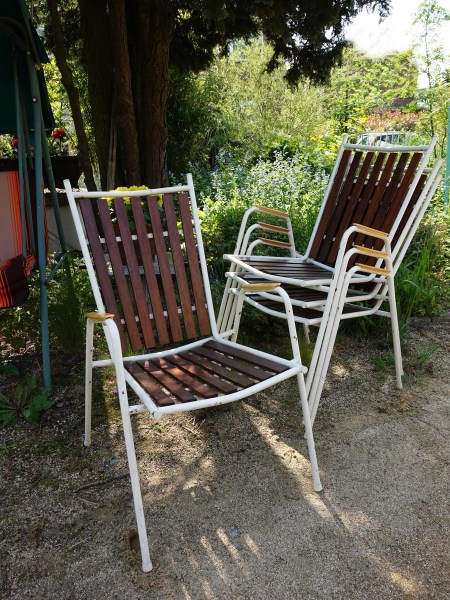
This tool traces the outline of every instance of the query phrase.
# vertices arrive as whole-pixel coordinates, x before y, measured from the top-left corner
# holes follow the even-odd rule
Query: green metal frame
[[[32,248],[37,258],[37,268],[39,276],[42,358],[43,370],[43,382],[45,388],[51,388],[50,352],[47,286],[67,257],[67,250],[51,163],[44,118],[53,125],[53,119],[41,70],[42,57],[46,56],[31,22],[27,7],[22,0],[17,0],[17,4],[9,2],[8,7],[0,0],[0,31],[10,37],[12,53],[14,88],[11,99],[15,106],[15,130],[0,132],[15,134],[18,140],[18,167],[20,187],[20,207],[22,215],[31,214],[31,203],[35,202],[36,237],[32,226],[30,233]],[[45,243],[45,201],[42,183],[44,171],[49,186],[62,253],[56,266],[47,278],[47,261]],[[28,173],[34,167],[35,181],[35,198],[31,197]],[[22,246],[26,256],[26,219],[22,218]],[[34,142],[34,157],[31,148],[30,140]]]

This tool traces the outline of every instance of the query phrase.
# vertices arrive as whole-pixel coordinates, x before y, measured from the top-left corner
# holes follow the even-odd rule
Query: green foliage
[[[279,66],[269,74],[266,66],[273,56],[274,52],[271,46],[260,37],[249,43],[235,43],[229,56],[217,60],[214,65],[221,90],[221,114],[229,132],[229,144],[235,157],[242,157],[268,155],[271,150],[290,147],[294,150],[300,147],[310,147],[320,131],[324,128],[326,121],[323,111],[323,96],[321,88],[312,86],[309,82],[303,82],[295,86],[288,85],[285,78],[287,66],[283,64]]]
[[[436,0],[423,0],[416,11],[413,22],[416,34],[415,48],[420,72],[426,81],[426,86],[418,92],[418,103],[423,109],[418,126],[418,131],[422,132],[424,136],[430,137],[434,135],[438,136],[438,152],[441,157],[445,155],[447,135],[448,106],[450,102],[449,57],[444,51],[440,35],[441,29],[445,22],[450,21],[450,11],[446,9]]]
[[[15,424],[20,416],[21,416],[31,423],[36,423],[39,419],[41,413],[49,409],[54,404],[49,398],[50,390],[44,390],[40,389],[35,373],[21,382],[9,385],[9,394],[0,393],[0,426],[6,426]]]
[[[81,268],[77,260],[69,257],[67,265],[59,271],[53,282],[49,285],[49,314],[50,330],[53,335],[55,344],[63,353],[70,354],[79,352],[84,345],[85,327],[85,314],[87,306],[92,306],[92,294],[87,272]]]
[[[247,0],[236,3],[221,3],[214,0],[192,0],[177,4],[176,26],[171,49],[171,62],[185,69],[200,70],[210,63],[218,47],[225,54],[230,48],[230,42],[240,39],[248,39],[262,32],[264,39],[273,46],[274,52],[266,64],[270,72],[280,65],[288,65],[285,78],[292,83],[304,77],[317,82],[325,81],[331,67],[340,57],[345,45],[343,38],[343,28],[362,8],[378,9],[381,16],[386,16],[389,3],[385,0],[356,0],[346,3],[327,3],[326,7],[317,7],[315,3],[301,3],[291,0]]]
[[[294,228],[297,251],[304,251],[309,240],[319,207],[323,198],[328,178],[323,159],[317,154],[312,158],[298,152],[291,157],[276,151],[274,160],[259,160],[254,164],[236,163],[230,155],[220,155],[216,169],[212,175],[211,189],[209,195],[200,194],[200,201],[203,201],[202,228],[207,255],[218,274],[222,274],[222,254],[233,251],[243,214],[251,206],[258,204],[289,213]]]
[[[13,140],[14,140],[13,136],[4,134],[6,135],[0,135],[0,158],[13,158],[17,156],[17,151],[13,144]]]
[[[169,135],[168,148],[168,161],[169,171],[180,174],[188,168],[192,171],[192,166],[209,167],[214,164],[214,160],[219,148],[225,146],[229,137],[227,124],[221,109],[223,94],[217,75],[217,69],[212,68],[197,75],[190,73],[184,73],[174,68],[169,72],[170,78],[171,94],[169,102],[167,117]]]
[[[345,133],[356,134],[367,129],[367,121],[370,113],[376,110],[381,111],[391,108],[395,99],[413,99],[417,84],[417,70],[410,50],[376,58],[370,58],[351,47],[344,52],[342,64],[333,69],[329,87],[326,91],[325,102],[328,108],[332,125],[337,133]]]
[[[81,261],[76,258],[69,257],[68,269],[72,272],[70,278],[65,267],[60,269],[47,287],[49,314],[49,327],[51,339],[51,345],[67,353],[79,352],[84,343],[84,332],[85,328],[84,313],[93,306],[92,293],[87,273],[81,266]],[[40,350],[40,299],[37,275],[34,275],[29,282],[30,294],[26,303],[21,306],[0,311],[0,323],[3,341],[8,344],[12,353],[23,351],[24,348]]]
[[[397,273],[395,280],[397,300],[399,307],[399,318],[405,322],[412,316],[431,316],[444,314],[450,305],[450,214],[442,207],[442,198],[440,194],[431,206],[412,243]]]

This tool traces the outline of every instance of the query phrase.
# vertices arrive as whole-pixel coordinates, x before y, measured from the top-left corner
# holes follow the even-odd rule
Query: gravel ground
[[[137,449],[154,570],[149,574],[142,574],[134,529],[134,515],[118,412],[115,406],[113,384],[97,400],[93,444],[89,450],[81,445],[82,422],[83,368],[81,361],[58,378],[56,403],[37,426],[24,424],[0,431],[1,512],[0,517],[0,599],[5,600],[109,600],[310,599],[375,600],[413,598],[448,600],[450,596],[450,496],[449,492],[450,432],[450,320],[416,322],[405,345],[405,388],[397,392],[387,349],[378,340],[340,336],[315,426],[316,445],[324,492],[318,495],[313,491],[295,387],[287,381],[272,393],[238,404],[156,423],[147,414],[135,420]]]

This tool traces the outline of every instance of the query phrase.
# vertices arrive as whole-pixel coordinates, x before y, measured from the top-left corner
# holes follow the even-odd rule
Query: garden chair
[[[85,445],[89,445],[91,438],[91,392],[93,367],[114,366],[125,438],[142,559],[142,570],[151,571],[151,565],[130,415],[149,411],[156,419],[182,412],[211,407],[243,399],[291,377],[296,377],[298,386],[315,491],[320,491],[321,487],[307,402],[304,375],[306,370],[301,361],[293,318],[287,317],[294,358],[288,360],[230,341],[230,334],[219,334],[216,326],[192,178],[188,174],[187,185],[154,190],[131,192],[73,192],[69,181],[65,180],[65,188],[96,303],[96,312],[88,313],[86,340]],[[93,330],[96,323],[102,326],[106,337],[110,358],[103,360],[93,360]],[[287,314],[291,314],[291,301],[279,285],[272,283],[241,286],[240,295],[270,289],[272,294],[281,294]],[[127,385],[136,393],[138,401],[129,401]]]
[[[314,421],[340,320],[376,314],[391,318],[397,387],[401,389],[402,366],[401,349],[395,298],[394,277],[440,180],[441,160],[431,169],[426,167],[437,139],[428,146],[396,147],[377,147],[349,144],[345,138],[338,155],[322,205],[305,256],[296,252],[292,227],[288,214],[258,206],[250,208],[243,217],[234,254],[225,256],[231,265],[218,318],[219,331],[227,332],[239,323],[240,304],[238,300],[240,287],[245,284],[278,281],[291,298],[295,321],[305,326],[318,325],[319,330],[306,382],[311,417]],[[285,319],[284,308],[272,293],[250,293],[242,299],[265,313]],[[260,222],[249,225],[249,216],[255,212],[272,217],[272,223]],[[254,254],[261,246],[275,248],[279,256]],[[254,237],[263,230],[265,237]],[[280,256],[280,248],[289,256]]]

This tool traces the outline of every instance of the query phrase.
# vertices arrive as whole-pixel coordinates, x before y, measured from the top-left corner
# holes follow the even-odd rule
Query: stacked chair
[[[65,188],[96,303],[96,311],[87,315],[85,419],[85,446],[91,443],[92,369],[113,365],[115,370],[144,572],[152,569],[130,416],[148,411],[157,419],[182,412],[211,407],[243,399],[292,377],[297,380],[315,491],[322,490],[317,463],[304,379],[306,370],[301,361],[291,303],[287,293],[276,283],[242,284],[238,296],[268,290],[282,301],[291,338],[293,358],[289,360],[236,343],[237,331],[219,333],[216,324],[192,178],[188,174],[186,186],[134,192],[73,192],[69,181],[65,180]],[[105,359],[94,358],[94,327],[97,323],[102,327],[107,341],[109,357]],[[138,400],[129,400],[128,389],[135,391]]]
[[[240,293],[249,284],[278,283],[291,299],[295,322],[303,324],[306,332],[311,324],[319,327],[306,384],[311,421],[314,422],[339,325],[341,320],[379,314],[391,318],[397,387],[402,388],[402,360],[395,294],[394,278],[412,239],[440,181],[441,159],[432,168],[428,167],[436,141],[435,137],[428,146],[377,147],[351,144],[344,137],[308,247],[303,256],[296,251],[289,214],[256,205],[247,211],[242,221],[234,253],[225,257],[230,263],[225,290],[217,321],[220,332],[238,331],[243,301],[267,314],[283,318],[289,317],[279,297],[268,290]],[[250,222],[255,214],[270,221]]]

